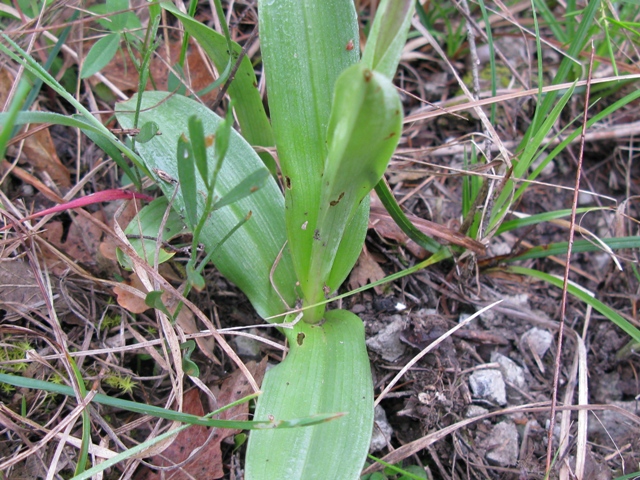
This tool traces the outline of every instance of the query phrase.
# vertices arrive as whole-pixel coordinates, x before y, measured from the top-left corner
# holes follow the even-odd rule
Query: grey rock
[[[474,405],[469,405],[466,410],[465,415],[466,418],[472,418],[480,416],[485,414],[489,412],[486,408],[480,406]]]
[[[529,330],[524,334],[522,339],[525,345],[526,345],[541,358],[543,357],[550,347],[553,341],[553,335],[549,332],[545,330],[534,327]]]
[[[601,412],[597,412],[598,420],[590,418],[588,428],[589,436],[594,435],[598,437],[600,441],[606,445],[612,445],[612,440],[618,445],[633,439],[637,439],[640,435],[640,426],[635,422],[623,414],[615,410],[605,410]],[[640,416],[640,404],[635,401],[613,401],[610,404],[627,411],[636,416]]]
[[[549,177],[555,173],[555,164],[553,159],[542,168],[541,175],[544,177]],[[547,154],[543,153],[532,162],[532,169],[536,169],[548,158]]]
[[[608,403],[615,400],[622,400],[622,393],[619,387],[620,375],[618,371],[614,371],[609,373],[605,373],[591,377],[590,382],[590,392],[593,396],[595,403]]]
[[[374,427],[370,445],[370,452],[377,452],[387,447],[393,434],[393,429],[387,420],[386,413],[382,407],[379,405],[375,407],[374,414]]]
[[[514,466],[517,463],[519,446],[516,426],[511,421],[502,421],[496,425],[482,443],[482,447],[486,449],[485,458],[492,464],[504,467]]]
[[[519,389],[523,389],[526,384],[524,373],[525,373],[524,369],[509,358],[497,352],[492,352],[491,361],[499,364],[503,376],[507,383],[511,384]]]
[[[504,380],[501,371],[496,369],[485,369],[476,371],[469,377],[469,383],[474,396],[482,398],[501,405],[506,405],[506,390]]]
[[[259,358],[261,354],[260,342],[252,338],[244,336],[236,336],[233,341],[235,345],[237,354],[242,358],[246,358],[255,359]],[[251,329],[249,333],[257,335],[256,329]]]
[[[390,318],[391,322],[384,328],[374,336],[367,340],[366,344],[368,348],[381,356],[385,360],[389,362],[393,362],[397,360],[404,354],[406,347],[400,340],[401,333],[406,327],[406,321],[399,315],[395,315]]]
[[[578,205],[588,205],[594,203],[595,198],[592,194],[585,192],[581,191],[578,195]]]

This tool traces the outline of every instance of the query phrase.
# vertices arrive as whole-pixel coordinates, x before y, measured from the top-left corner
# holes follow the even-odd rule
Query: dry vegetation
[[[469,247],[468,233],[486,246],[486,253],[468,252],[397,281],[347,297],[341,305],[361,315],[372,338],[390,325],[396,330],[370,350],[377,396],[403,366],[467,315],[501,298],[504,302],[454,334],[412,366],[380,403],[387,415],[386,444],[374,454],[392,463],[423,466],[429,478],[543,478],[547,467],[550,401],[558,400],[551,478],[571,478],[577,468],[586,479],[608,479],[640,470],[640,358],[629,345],[630,337],[603,315],[570,294],[563,313],[561,289],[509,270],[504,263],[534,247],[567,241],[572,229],[577,239],[630,237],[638,234],[640,104],[632,100],[585,131],[553,159],[510,210],[515,214],[540,214],[577,207],[594,207],[571,224],[568,216],[496,234],[485,226],[469,231],[472,205],[488,213],[506,175],[503,151],[511,160],[534,117],[539,73],[549,86],[567,49],[546,16],[539,15],[543,72],[539,72],[530,2],[487,3],[493,49],[489,48],[482,11],[476,3],[427,2],[424,6],[431,22],[431,40],[414,28],[397,75],[407,115],[403,140],[386,176],[397,199],[419,228],[442,243]],[[140,206],[140,201],[103,203],[23,221],[24,217],[79,196],[124,186],[121,171],[91,140],[72,127],[32,125],[14,132],[0,167],[0,297],[0,371],[75,387],[76,398],[82,397],[77,374],[87,390],[201,415],[250,393],[248,383],[212,334],[198,334],[210,319],[259,382],[267,363],[282,357],[281,337],[275,329],[252,329],[240,337],[223,329],[261,323],[244,297],[212,268],[206,271],[206,288],[189,296],[200,316],[185,307],[174,325],[146,305],[138,292],[148,285],[181,288],[190,240],[178,238],[172,245],[173,259],[142,279],[118,266],[115,250],[124,240],[115,225],[124,228]],[[125,47],[97,74],[79,79],[80,61],[107,30],[76,2],[54,2],[28,21],[30,4],[2,2],[2,30],[44,64],[57,38],[69,27],[69,35],[51,65],[52,74],[109,128],[118,128],[111,116],[115,102],[130,97],[138,87],[136,68]],[[75,468],[82,436],[83,410],[73,397],[0,384],[0,475],[7,479],[70,478]],[[549,132],[547,152],[582,125],[586,83],[591,84],[589,118],[638,89],[638,32],[608,24],[610,38],[604,38],[605,17],[624,12],[623,22],[640,22],[632,3],[603,3],[591,33],[597,49],[585,48],[577,59],[594,69],[590,75],[577,69],[580,84]],[[234,431],[194,427],[182,433],[162,454],[160,448],[106,470],[105,478],[242,478],[242,448],[234,449]],[[612,254],[602,250],[572,254],[569,278],[640,328],[637,305],[640,292],[636,242]],[[374,201],[367,245],[344,292],[419,263],[428,253],[406,237]],[[90,410],[92,465],[169,429],[170,421],[94,404]],[[166,89],[183,38],[175,20],[166,13],[151,63],[149,88]],[[257,15],[255,1],[233,1],[226,12],[233,39],[244,45],[260,74],[260,50],[253,36]],[[518,377],[507,377],[505,400],[482,396],[470,386],[469,377],[477,371],[504,369],[504,357],[519,366]],[[188,50],[186,74],[191,91],[198,92],[218,77],[202,50],[192,41]],[[0,57],[0,101],[7,112],[23,70],[7,56]],[[74,109],[45,84],[38,92],[31,109],[73,115]],[[567,255],[543,255],[515,263],[563,277]],[[516,426],[517,463],[495,458],[509,436],[495,429],[504,423]],[[183,375],[180,358],[191,354],[177,345],[193,337],[198,344],[190,358],[199,368],[199,385]],[[538,351],[527,339],[534,328],[554,335],[549,351]],[[212,27],[220,24],[205,1],[200,3],[196,18]],[[546,8],[560,21],[569,6],[551,1]],[[144,26],[148,15],[144,2],[132,2],[133,10]],[[364,0],[357,2],[365,26],[373,5]],[[247,406],[227,412],[225,418],[246,419]],[[596,82],[616,75],[635,79],[605,84]],[[216,90],[201,97],[211,107],[218,94]],[[564,342],[558,345],[558,330],[564,313]],[[582,192],[574,197],[577,171]],[[490,57],[497,61],[493,78]],[[479,199],[464,197],[472,190]]]

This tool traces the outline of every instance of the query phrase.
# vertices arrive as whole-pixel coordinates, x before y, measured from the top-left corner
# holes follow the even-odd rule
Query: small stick
[[[557,406],[558,383],[560,370],[562,346],[567,300],[567,291],[571,260],[572,249],[576,224],[576,212],[578,200],[587,124],[587,118],[589,103],[592,72],[595,52],[593,42],[591,48],[591,55],[586,86],[584,111],[580,145],[572,204],[572,210],[570,220],[569,237],[568,242],[567,259],[564,272],[563,287],[560,311],[560,322],[558,334],[558,345],[554,371],[553,388],[550,412],[550,421],[548,435],[548,440],[546,464],[546,468],[547,476],[550,472],[551,464],[553,456],[553,435],[555,424],[555,418]]]

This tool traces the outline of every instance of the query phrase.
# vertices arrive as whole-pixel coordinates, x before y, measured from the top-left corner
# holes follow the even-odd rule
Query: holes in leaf
[[[330,206],[336,206],[344,196],[344,192],[343,192],[339,195],[338,199],[330,202]]]
[[[304,340],[306,336],[304,333],[301,332],[297,334],[297,336],[296,340],[298,345],[301,346],[303,345]]]
[[[285,183],[285,185],[286,189],[290,190],[291,188],[291,181],[289,177],[287,176],[284,177]]]

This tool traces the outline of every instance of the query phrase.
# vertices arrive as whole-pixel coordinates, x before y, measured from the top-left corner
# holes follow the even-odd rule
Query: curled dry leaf
[[[113,290],[117,297],[118,304],[132,313],[137,314],[147,311],[150,307],[145,303],[145,299],[135,294],[125,287],[117,286]],[[127,282],[123,284],[141,291],[142,292],[147,291],[138,276],[134,272]]]
[[[63,242],[64,234],[63,222],[55,221],[47,223],[46,231],[43,236],[49,242],[64,253],[71,259],[86,266],[95,266],[100,243],[102,239],[102,230],[85,217],[81,216],[75,216],[70,226],[66,238]],[[102,215],[99,211],[92,215],[97,219],[102,220]]]
[[[349,277],[349,288],[353,290],[373,282],[380,280],[386,276],[384,271],[368,251],[364,247],[356,264]],[[373,288],[377,294],[382,294],[383,290],[383,286],[378,286]]]

